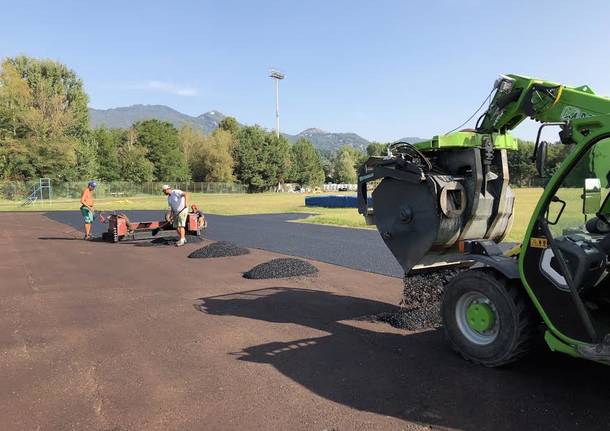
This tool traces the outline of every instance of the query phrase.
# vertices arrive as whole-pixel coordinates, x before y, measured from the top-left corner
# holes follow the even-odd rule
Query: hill
[[[130,106],[107,109],[103,110],[99,109],[89,108],[91,127],[105,126],[109,128],[129,128],[133,123],[150,119],[156,119],[172,123],[176,128],[186,124],[205,133],[212,133],[226,116],[218,111],[209,111],[196,117],[185,114],[164,105],[143,105],[139,104]],[[318,149],[325,152],[334,152],[344,145],[350,146],[364,151],[371,142],[355,133],[341,133],[329,132],[316,128],[309,128],[295,135],[283,134],[288,140],[294,143],[301,138],[306,138]],[[410,137],[401,139],[413,143],[423,141],[421,138]]]
[[[221,113],[217,111],[210,111],[195,117],[184,114],[169,107],[162,105],[131,105],[133,106],[113,108],[104,110],[89,108],[90,120],[91,127],[105,126],[111,128],[129,128],[133,123],[150,119],[156,119],[169,122],[178,127],[187,124],[206,133],[210,133],[217,128],[219,123],[225,116]]]
[[[304,138],[310,141],[317,149],[325,151],[337,151],[342,145],[347,145],[364,151],[370,142],[364,138],[354,133],[339,133],[327,132],[323,130],[315,128],[309,128],[295,135],[284,134],[284,136],[292,142],[296,142],[299,138]]]

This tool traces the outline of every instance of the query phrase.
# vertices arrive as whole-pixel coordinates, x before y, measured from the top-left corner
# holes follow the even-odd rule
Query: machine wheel
[[[517,283],[510,282],[494,271],[476,269],[466,271],[453,278],[446,288],[443,297],[441,309],[445,334],[454,350],[467,360],[490,367],[497,367],[519,359],[529,351],[535,337],[537,322],[533,308],[521,286]]]
[[[116,228],[113,228],[112,231],[112,240],[115,244],[116,243],[119,241],[118,233]]]

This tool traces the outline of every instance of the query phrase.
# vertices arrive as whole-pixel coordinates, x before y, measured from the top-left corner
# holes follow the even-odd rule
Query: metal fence
[[[147,195],[160,195],[163,183],[159,182],[132,183],[128,182],[105,182],[99,181],[95,193],[97,198],[128,197]],[[247,193],[247,187],[241,184],[233,183],[189,182],[169,182],[171,186],[190,193]],[[0,181],[0,198],[17,201],[26,199],[39,185],[38,180],[24,182],[18,181]],[[76,199],[80,198],[82,191],[87,185],[87,181],[81,182],[61,182],[51,181],[52,193],[52,199]]]

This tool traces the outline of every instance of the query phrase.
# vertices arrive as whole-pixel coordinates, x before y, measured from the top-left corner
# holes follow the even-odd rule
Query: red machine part
[[[135,239],[137,233],[140,239],[145,239],[147,232],[151,237],[160,231],[165,231],[176,230],[171,223],[165,220],[157,221],[151,221],[131,222],[125,214],[113,214],[108,217],[100,216],[100,222],[104,223],[108,222],[108,230],[102,235],[103,239],[116,243],[128,237]],[[205,217],[195,205],[195,211],[189,213],[187,217],[186,228],[186,234],[191,235],[200,236],[202,231],[208,226]]]

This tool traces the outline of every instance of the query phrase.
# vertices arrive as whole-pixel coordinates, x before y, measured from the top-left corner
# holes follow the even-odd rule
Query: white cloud
[[[120,86],[120,88],[127,90],[138,90],[145,91],[162,92],[180,96],[192,97],[198,95],[199,93],[197,89],[190,86],[181,85],[171,82],[155,80],[147,80],[141,82],[133,83]]]

